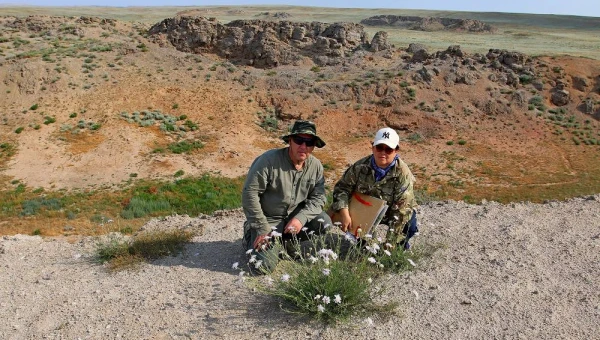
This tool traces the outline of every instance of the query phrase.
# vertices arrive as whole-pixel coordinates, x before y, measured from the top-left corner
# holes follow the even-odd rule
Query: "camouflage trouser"
[[[253,250],[250,255],[256,255],[256,259],[263,262],[259,271],[268,272],[272,272],[279,261],[279,256],[280,252],[285,251],[285,246],[290,245],[295,242],[301,242],[309,239],[309,235],[313,233],[318,235],[326,232],[325,226],[331,228],[332,223],[330,218],[324,211],[312,220],[307,222],[304,227],[307,228],[296,235],[286,234],[283,233],[283,229],[289,220],[285,220],[279,223],[276,227],[276,231],[282,234],[282,242],[274,242],[264,250],[259,251]],[[259,236],[255,229],[247,229],[242,240],[244,249],[246,250],[253,249],[254,240]],[[254,267],[252,263],[250,267]],[[323,219],[323,222],[318,221]]]
[[[418,228],[416,212],[414,209],[411,216],[411,218],[405,225],[402,232],[406,236],[404,240],[399,243],[404,246],[405,250],[410,248],[409,240],[418,232]]]

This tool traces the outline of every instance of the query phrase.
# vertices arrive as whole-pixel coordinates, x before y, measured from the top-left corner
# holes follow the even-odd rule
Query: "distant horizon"
[[[307,0],[303,1],[295,0],[282,1],[274,0],[218,0],[210,1],[178,0],[106,0],[102,1],[96,0],[19,0],[15,2],[4,2],[0,0],[0,7],[20,6],[35,7],[113,7],[117,8],[136,7],[202,7],[225,6],[290,6],[336,8],[388,9],[409,10],[451,11],[470,12],[482,12],[524,14],[562,15],[593,17],[600,17],[600,1],[582,0],[574,0],[567,3],[557,0],[538,1],[534,0],[524,0],[516,2],[490,2],[459,0],[449,2],[441,0],[423,0],[416,2],[397,0],[345,1],[339,0],[332,0],[325,4],[321,1]]]

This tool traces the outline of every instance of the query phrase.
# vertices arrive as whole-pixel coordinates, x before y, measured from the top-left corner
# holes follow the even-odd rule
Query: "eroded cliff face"
[[[168,43],[181,51],[197,53],[213,53],[232,61],[261,68],[268,68],[299,63],[301,59],[307,58],[319,65],[335,65],[341,63],[348,53],[361,49],[370,49],[371,43],[362,25],[351,23],[341,23],[329,24],[316,22],[308,23],[285,21],[237,20],[226,24],[222,24],[213,19],[194,16],[179,16],[174,18],[166,19],[150,28],[149,32],[152,39],[163,45]],[[385,35],[378,35],[375,43],[377,51],[388,47]]]

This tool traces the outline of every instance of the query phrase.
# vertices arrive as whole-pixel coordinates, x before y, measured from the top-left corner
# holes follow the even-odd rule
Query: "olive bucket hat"
[[[301,120],[297,120],[293,125],[289,133],[290,134],[285,135],[281,137],[282,140],[289,144],[290,137],[294,135],[304,134],[314,136],[315,140],[315,146],[322,149],[326,144],[317,134],[315,124],[311,121]]]

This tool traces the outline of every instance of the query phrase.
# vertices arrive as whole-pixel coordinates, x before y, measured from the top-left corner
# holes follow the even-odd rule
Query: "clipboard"
[[[352,220],[352,225],[348,231],[350,234],[356,238],[360,238],[365,235],[371,233],[371,230],[379,224],[387,211],[388,207],[387,202],[378,198],[355,192],[353,192],[349,202],[349,213]]]

